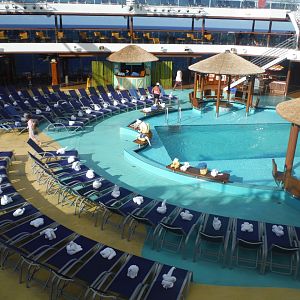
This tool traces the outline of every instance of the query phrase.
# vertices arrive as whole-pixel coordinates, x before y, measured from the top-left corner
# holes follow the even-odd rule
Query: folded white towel
[[[137,103],[137,99],[133,99],[130,101],[134,104],[136,104]]]
[[[142,95],[140,98],[141,102],[142,101],[146,100],[145,96]]]
[[[75,162],[76,157],[74,156],[69,156],[68,159],[68,163],[70,164],[74,162]]]
[[[95,104],[94,107],[95,111],[100,111],[101,109],[101,107],[97,104]]]
[[[86,177],[90,179],[94,178],[95,176],[94,170],[91,169],[86,172]]]
[[[167,210],[166,204],[166,200],[164,200],[161,204],[161,206],[157,207],[157,212],[161,214],[165,214]]]
[[[163,274],[163,277],[162,284],[165,289],[171,288],[173,287],[175,282],[176,282],[176,277],[174,276],[172,276],[172,274],[175,269],[175,267],[172,267],[167,274]]]
[[[75,115],[73,115],[69,118],[73,121],[75,121],[77,119]]]
[[[3,206],[8,204],[14,201],[12,199],[10,196],[4,195],[1,197],[1,205],[3,205]]]
[[[162,109],[163,108],[164,109],[166,105],[165,103],[161,103],[160,105]]]
[[[52,240],[56,238],[56,236],[55,232],[57,229],[58,228],[52,229],[54,228],[47,228],[39,233],[41,234],[39,235],[43,235],[43,234],[45,235],[45,239]]]
[[[185,210],[185,211],[180,213],[180,215],[184,221],[185,220],[191,221],[193,217],[193,214],[190,213],[189,210]]]
[[[69,121],[69,126],[73,126],[75,123],[75,121]]]
[[[284,231],[283,228],[284,230],[283,226],[279,225],[273,225],[272,228],[272,233],[273,231],[276,235],[277,236],[279,237],[284,235]]]
[[[151,107],[147,107],[149,108],[144,108],[143,111],[144,112],[146,113],[151,112]]]
[[[144,201],[143,197],[141,196],[135,196],[137,197],[133,197],[133,202],[137,204],[137,205],[141,205]]]
[[[48,106],[46,106],[45,110],[46,112],[50,112],[51,110],[52,109]]]
[[[67,252],[69,255],[73,255],[83,250],[83,247],[82,249],[81,245],[78,244],[72,241],[68,243],[66,247]]]
[[[105,247],[107,248],[103,249],[100,253],[103,258],[108,258],[106,259],[111,260],[114,256],[115,258],[116,254],[115,250],[109,247]]]
[[[128,269],[127,276],[131,278],[132,279],[136,277],[137,277],[139,271],[139,267],[136,265],[131,265]]]
[[[121,195],[120,194],[119,186],[115,185],[111,194],[112,197],[117,198]]]
[[[88,114],[91,114],[92,112],[92,110],[88,108],[89,109],[87,109],[84,111]]]
[[[246,232],[246,231],[249,232],[253,232],[253,224],[252,224],[248,222],[243,222],[245,223],[241,224],[241,231]]]
[[[39,109],[36,109],[36,115],[38,115],[42,113],[43,112]]]
[[[180,170],[186,172],[187,170],[190,166],[189,162],[184,162],[184,163],[180,168]]]
[[[66,151],[67,147],[65,147],[58,149],[56,152],[56,154],[59,154],[64,155]]]
[[[221,224],[222,226],[220,219],[219,221],[218,217],[214,217],[213,221],[213,225],[212,223],[214,229],[217,231],[221,228]]]
[[[16,209],[13,213],[13,216],[16,217],[23,215],[23,214],[25,211],[25,207],[21,208]]]
[[[27,100],[24,101],[25,104],[29,104],[29,101]]]
[[[77,113],[78,117],[83,117],[83,112],[82,111],[78,111],[78,115]]]
[[[119,104],[117,100],[114,100],[113,103],[114,106],[117,106]]]
[[[33,220],[30,222],[30,226],[31,225],[37,228],[42,225],[44,224],[44,218],[38,218]]]
[[[93,181],[93,188],[96,189],[100,188],[102,185],[102,184],[101,180],[97,179]]]
[[[15,106],[19,105],[18,104],[17,101],[14,101],[13,104]]]
[[[103,105],[104,108],[108,108],[109,106],[109,104],[105,102]]]
[[[128,101],[126,99],[122,98],[121,101],[122,104],[126,103]]]
[[[72,169],[74,169],[76,171],[80,171],[81,170],[81,166],[80,161],[76,161],[72,163]]]
[[[218,170],[216,169],[212,169],[211,172],[211,176],[216,177],[218,174]]]

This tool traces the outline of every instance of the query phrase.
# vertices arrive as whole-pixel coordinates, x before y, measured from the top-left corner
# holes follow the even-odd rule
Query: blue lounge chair
[[[90,87],[88,88],[89,90],[90,95],[94,95],[99,96],[99,95],[95,87]]]
[[[74,90],[69,90],[69,94],[72,99],[78,100],[80,98],[76,91]]]
[[[84,130],[84,123],[76,120],[77,121],[73,121],[70,119],[65,118],[61,118],[53,119],[52,117],[48,116],[46,117],[44,117],[46,121],[48,121],[49,124],[47,125],[46,130],[50,131],[53,130],[58,130],[73,131],[75,132],[80,130]]]
[[[101,93],[106,93],[106,91],[103,86],[97,86],[97,88],[101,95]]]
[[[78,91],[82,98],[83,97],[89,98],[89,96],[86,91],[85,89],[81,88],[79,88]]]
[[[137,109],[137,105],[134,104],[129,101],[128,100],[128,99],[122,97],[115,91],[114,90],[111,94],[114,100],[116,100],[120,103],[122,103],[125,107],[126,105],[128,109],[130,108]]]

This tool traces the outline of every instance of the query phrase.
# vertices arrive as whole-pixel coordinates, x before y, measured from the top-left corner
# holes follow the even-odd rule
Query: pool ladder
[[[177,116],[177,125],[180,125],[181,124],[182,114],[182,110],[180,105],[178,103]],[[168,126],[169,124],[169,107],[166,107],[165,112],[165,122]]]

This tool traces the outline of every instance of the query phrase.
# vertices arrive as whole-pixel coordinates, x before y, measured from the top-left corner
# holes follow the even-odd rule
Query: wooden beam
[[[202,102],[203,98],[204,86],[204,74],[200,74],[200,99]]]
[[[221,79],[222,75],[220,73],[219,78],[218,85],[217,96],[216,111],[216,115],[218,118],[219,114],[219,110],[221,95]]]
[[[290,134],[288,144],[286,156],[285,165],[285,170],[286,174],[291,175],[291,174],[293,167],[294,158],[297,145],[298,136],[299,132],[299,126],[295,124],[291,124]]]
[[[194,76],[194,95],[193,95],[195,99],[197,96],[197,79],[198,75],[195,71]]]
[[[251,77],[250,80],[248,87],[248,95],[246,105],[246,115],[248,115],[249,111],[250,103],[251,105],[251,100],[253,95],[253,91],[252,87],[253,85],[254,77]]]
[[[55,85],[59,84],[59,76],[58,67],[58,63],[57,61],[53,62],[55,61],[51,62],[50,61],[51,67],[52,83],[50,84]]]
[[[285,87],[284,96],[287,96],[289,86],[291,74],[291,67],[292,61],[289,61],[288,72],[287,71],[286,83]]]
[[[227,99],[228,103],[230,99],[230,91],[231,79],[231,75],[228,75],[227,88]]]

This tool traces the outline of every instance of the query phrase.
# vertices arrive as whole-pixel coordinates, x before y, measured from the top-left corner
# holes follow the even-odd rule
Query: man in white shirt
[[[180,70],[178,70],[176,75],[175,82],[173,89],[174,91],[176,87],[179,86],[181,87],[181,91],[182,89],[182,71]]]

